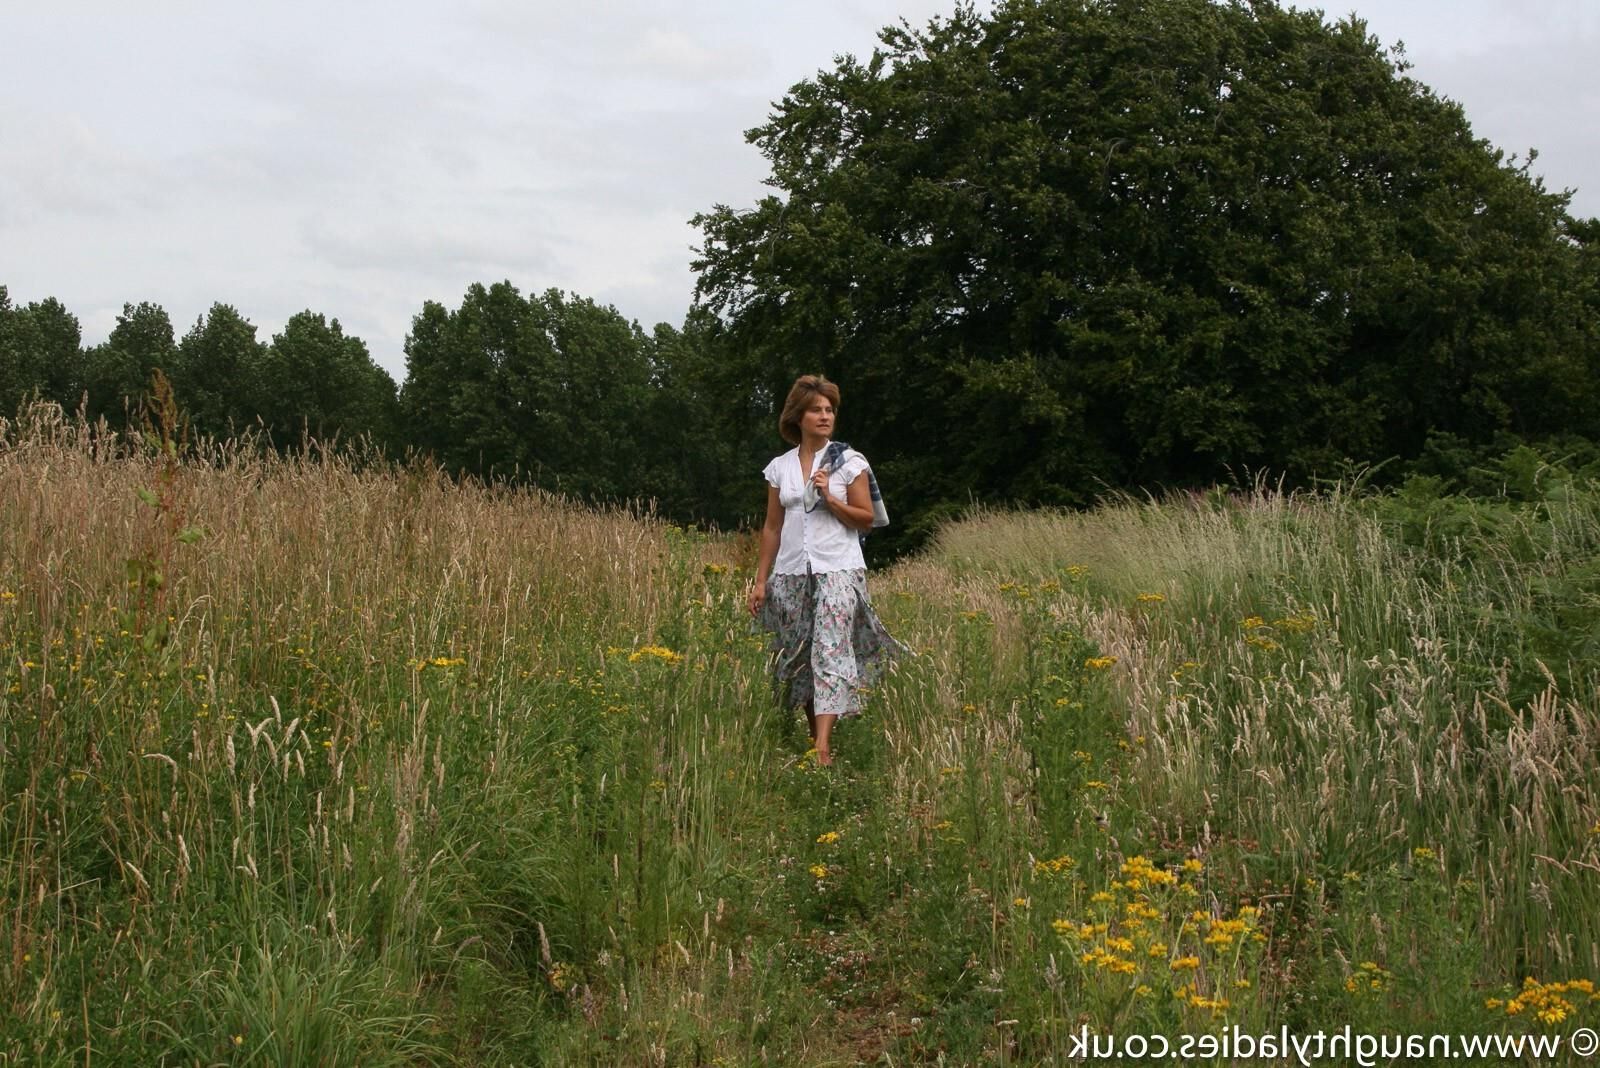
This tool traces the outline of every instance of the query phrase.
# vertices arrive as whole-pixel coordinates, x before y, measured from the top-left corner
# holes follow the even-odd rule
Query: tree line
[[[737,399],[741,388],[716,358],[713,326],[704,314],[690,314],[682,328],[660,323],[648,334],[614,308],[556,290],[525,296],[509,282],[471,285],[455,309],[430,300],[414,318],[405,344],[407,375],[402,388],[372,359],[362,339],[346,334],[338,320],[308,310],[295,315],[267,341],[232,305],[216,304],[179,339],[165,310],[155,303],[126,304],[105,342],[85,347],[78,318],[53,297],[18,306],[0,284],[0,413],[13,414],[32,400],[47,400],[119,431],[137,427],[155,370],[169,381],[191,437],[236,438],[250,433],[262,446],[291,451],[305,442],[367,442],[394,458],[425,453],[451,474],[535,485],[587,501],[647,503],[678,521],[733,526],[761,502],[759,470],[740,459],[774,434],[769,410]]]
[[[172,384],[193,431],[218,438],[253,428],[282,445],[300,442],[306,433],[320,439],[365,435],[385,445],[401,441],[395,381],[371,359],[363,340],[345,334],[338,320],[308,310],[295,315],[266,343],[257,338],[257,328],[231,306],[217,303],[179,340],[166,311],[155,303],[126,304],[104,343],[83,347],[79,320],[53,297],[15,307],[5,286],[0,285],[0,413],[12,414],[29,399],[49,400],[120,430],[134,422],[155,370],[160,369]]]
[[[875,460],[905,546],[971,500],[1076,506],[1109,489],[1199,485],[1255,470],[1303,483],[1383,462],[1390,473],[1465,465],[1519,443],[1579,451],[1600,442],[1600,221],[1572,217],[1568,198],[1475,135],[1460,107],[1431,93],[1353,17],[1336,22],[1269,2],[1194,0],[1012,0],[886,31],[870,60],[847,57],[791,89],[748,137],[771,163],[771,196],[701,213],[696,297],[682,324],[644,331],[613,308],[555,290],[525,296],[508,282],[471,286],[456,309],[429,302],[413,320],[400,389],[333,320],[303,312],[265,344],[233,309],[219,304],[177,342],[161,308],[129,305],[105,344],[82,349],[75,320],[54,300],[13,308],[0,289],[0,406],[34,390],[113,419],[155,366],[165,366],[196,427],[215,433],[257,422],[282,443],[309,433],[369,434],[394,449],[425,449],[453,472],[537,483],[588,499],[652,498],[674,519],[735,524],[758,511],[762,489],[753,473],[776,448],[774,411],[794,374],[819,369],[842,384],[841,433]]]

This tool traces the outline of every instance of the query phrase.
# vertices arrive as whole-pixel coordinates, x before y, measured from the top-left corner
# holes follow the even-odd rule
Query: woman
[[[769,483],[766,517],[761,531],[759,564],[749,599],[750,612],[773,634],[775,685],[791,707],[804,707],[819,766],[832,764],[831,735],[836,719],[861,713],[861,689],[875,679],[889,656],[904,648],[889,636],[871,608],[867,594],[861,540],[868,529],[888,523],[865,457],[832,439],[839,400],[838,386],[819,375],[806,375],[795,381],[779,417],[779,433],[796,448],[773,459],[762,472]]]

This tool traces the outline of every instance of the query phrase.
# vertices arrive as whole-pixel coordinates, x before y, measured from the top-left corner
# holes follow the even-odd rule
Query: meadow
[[[42,408],[0,431],[0,1064],[1060,1065],[1081,1025],[1125,1035],[1251,1029],[1544,1033],[1600,1022],[1600,592],[1600,488],[1549,469],[1530,473],[1537,492],[1495,508],[1331,489],[1314,495],[1254,489],[1108,501],[1088,513],[978,513],[943,529],[926,552],[870,575],[874,601],[890,630],[915,650],[838,735],[835,767],[816,767],[800,720],[778,707],[743,602],[754,556],[748,540],[683,530],[636,511],[585,509],[533,491],[452,482],[434,467],[307,449],[284,458],[239,445],[178,446],[159,431],[119,440]]]

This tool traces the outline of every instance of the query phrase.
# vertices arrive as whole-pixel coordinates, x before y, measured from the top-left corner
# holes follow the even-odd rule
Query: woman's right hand
[[[752,585],[748,599],[749,610],[753,617],[757,615],[764,604],[766,597],[766,583],[758,579]]]

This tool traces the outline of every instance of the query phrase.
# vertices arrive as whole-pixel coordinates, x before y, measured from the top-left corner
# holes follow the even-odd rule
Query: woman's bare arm
[[[784,509],[780,502],[777,488],[769,486],[767,509],[760,536],[757,572],[749,599],[749,608],[752,614],[756,613],[764,602],[766,587],[780,544],[784,518]]]
[[[844,525],[860,531],[868,531],[872,528],[873,516],[869,484],[866,473],[862,472],[846,487],[847,497],[842,500],[828,494],[825,487],[821,490],[830,510]]]

